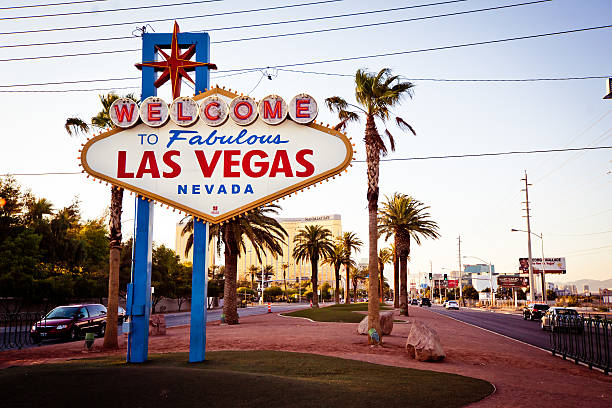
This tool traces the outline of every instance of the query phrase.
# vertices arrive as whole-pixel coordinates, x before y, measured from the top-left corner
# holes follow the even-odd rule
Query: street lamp
[[[472,256],[463,256],[463,258],[473,258],[485,263],[488,264],[489,268],[489,273],[490,277],[489,278],[490,280],[491,306],[494,306],[495,302],[495,296],[493,284],[493,278],[491,262],[488,262],[478,257]]]
[[[541,278],[542,286],[542,298],[544,303],[548,302],[547,301],[545,274],[545,259],[544,254],[543,237],[543,233],[539,234],[529,231],[522,230],[520,229],[516,229],[512,228],[510,232],[525,232],[540,238],[541,242],[542,264],[542,280]],[[533,286],[534,282],[532,280],[534,276],[530,276],[530,293],[534,291],[535,287]],[[532,301],[534,300],[532,295]],[[529,261],[532,262],[532,260]],[[533,270],[533,268],[530,269]]]

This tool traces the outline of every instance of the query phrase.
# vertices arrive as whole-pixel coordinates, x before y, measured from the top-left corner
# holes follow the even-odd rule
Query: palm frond
[[[404,130],[407,129],[416,136],[416,133],[412,126],[405,121],[400,117],[396,117],[396,123],[399,128]]]
[[[89,126],[86,122],[81,119],[77,117],[73,117],[71,118],[67,118],[64,126],[67,133],[71,136],[78,134],[79,132],[86,133],[89,131]]]

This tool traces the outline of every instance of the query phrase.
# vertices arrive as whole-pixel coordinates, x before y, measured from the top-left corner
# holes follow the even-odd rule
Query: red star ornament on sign
[[[184,78],[195,84],[192,78],[188,75],[187,71],[193,71],[197,67],[207,66],[210,69],[217,69],[216,64],[190,61],[196,50],[196,45],[192,45],[181,55],[178,40],[179,26],[175,20],[172,38],[170,55],[163,51],[159,46],[155,46],[156,50],[165,58],[165,61],[159,61],[145,62],[134,65],[141,70],[144,67],[153,67],[154,69],[163,71],[159,77],[153,84],[157,89],[169,80],[171,81],[173,100],[180,96],[181,84],[181,79]]]

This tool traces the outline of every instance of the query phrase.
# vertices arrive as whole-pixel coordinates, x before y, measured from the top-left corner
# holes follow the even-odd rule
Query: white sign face
[[[129,129],[114,129],[89,140],[82,150],[81,161],[85,170],[93,176],[181,210],[210,222],[220,222],[338,174],[351,163],[353,151],[351,143],[344,134],[317,124],[304,125],[288,120],[276,125],[267,124],[260,118],[247,126],[229,120],[220,126],[211,126],[201,119],[189,127],[179,126],[171,121],[158,128],[153,128],[141,123]],[[216,88],[193,98],[198,101],[213,95],[229,105],[236,95]],[[219,112],[211,108],[208,115],[215,117]],[[181,114],[188,115],[185,109]]]
[[[564,257],[560,258],[545,258],[544,269],[546,273],[553,273],[566,274],[566,262]],[[533,267],[533,273],[541,273],[543,269],[542,266],[542,258],[532,257]],[[529,270],[529,265],[528,258],[519,258],[520,267],[519,268],[523,273],[527,273]]]

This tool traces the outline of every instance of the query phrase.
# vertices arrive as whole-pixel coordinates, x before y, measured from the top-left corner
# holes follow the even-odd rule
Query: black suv
[[[545,304],[530,304],[523,308],[523,316],[524,320],[530,320],[541,319],[542,317],[550,307]]]
[[[106,307],[100,304],[81,304],[79,305],[60,306],[52,310],[44,317],[32,326],[30,333],[32,339],[36,342],[52,338],[62,338],[72,340],[76,340],[89,332],[97,333],[98,335],[103,336],[106,328]]]
[[[419,302],[419,306],[421,307],[426,306],[431,307],[431,303],[429,298],[421,298]]]

